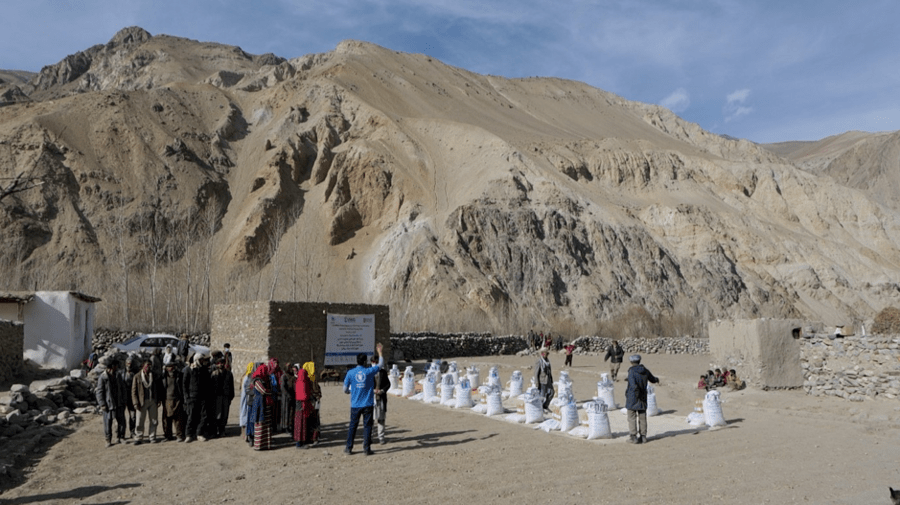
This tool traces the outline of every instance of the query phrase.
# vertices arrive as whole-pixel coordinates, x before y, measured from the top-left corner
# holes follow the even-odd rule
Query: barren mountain
[[[391,304],[393,328],[595,331],[599,321],[637,312],[698,321],[719,317],[798,316],[835,325],[863,321],[900,300],[900,232],[896,212],[836,178],[820,176],[750,142],[717,137],[657,106],[632,102],[579,82],[547,78],[513,79],[475,74],[418,54],[401,53],[364,42],[344,41],[332,52],[289,59],[250,55],[235,47],[160,36],[130,27],[110,40],[45,68],[23,87],[30,101],[0,107],[0,178],[26,177],[43,185],[0,199],[1,270],[13,289],[78,289],[103,297],[101,325],[204,326],[208,303],[261,299],[333,300]]]
[[[900,212],[900,202],[897,197],[900,193],[900,132],[890,132],[870,133],[854,131],[831,137],[815,142],[789,142],[764,146],[788,159],[796,165],[817,175],[827,175],[841,184],[864,191],[876,201],[895,210]]]

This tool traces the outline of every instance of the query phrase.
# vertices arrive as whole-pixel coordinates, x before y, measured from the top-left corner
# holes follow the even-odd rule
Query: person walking
[[[373,421],[375,377],[384,364],[382,343],[377,343],[376,348],[379,358],[377,365],[369,368],[367,356],[364,352],[357,355],[357,366],[346,373],[344,381],[344,392],[351,395],[350,421],[344,453],[348,455],[352,454],[353,445],[360,417],[362,417],[364,426],[363,443],[364,452],[367,456],[374,454],[370,447]]]
[[[647,442],[647,389],[648,383],[659,383],[659,379],[654,376],[650,371],[641,364],[641,356],[636,354],[629,357],[631,365],[628,371],[626,394],[626,403],[627,417],[630,435],[629,443],[643,444]]]
[[[117,373],[118,362],[105,357],[100,361],[107,369],[99,375],[95,391],[96,400],[103,414],[104,432],[107,448],[112,446],[112,426],[114,420],[116,424],[117,443],[122,443],[126,434],[125,420],[126,390]]]
[[[540,393],[543,400],[543,409],[547,410],[554,395],[553,381],[551,365],[548,358],[549,350],[546,346],[540,349],[539,354],[539,358],[535,365],[534,383],[540,388]]]
[[[612,381],[617,381],[617,375],[624,357],[624,350],[615,339],[609,347],[605,356],[604,361],[610,360],[610,373]]]
[[[387,370],[383,367],[381,367],[375,377],[374,396],[374,408],[373,413],[377,429],[377,435],[379,440],[379,444],[383,445],[386,443],[385,436],[385,427],[387,404],[388,398],[387,391],[390,387],[390,381]],[[374,355],[371,363],[375,365]]]
[[[131,393],[132,399],[137,415],[137,425],[135,445],[140,445],[143,441],[145,433],[148,434],[149,442],[154,443],[158,442],[156,437],[158,422],[158,407],[161,402],[159,387],[160,382],[158,376],[152,370],[153,363],[149,360],[143,362],[141,371],[133,379]],[[149,423],[149,431],[144,431]]]
[[[565,351],[565,359],[564,366],[572,367],[573,352],[576,347],[570,342],[564,347]]]

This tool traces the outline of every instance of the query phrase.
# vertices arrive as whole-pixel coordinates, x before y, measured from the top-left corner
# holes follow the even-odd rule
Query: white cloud
[[[686,89],[682,88],[678,88],[660,102],[660,105],[669,109],[673,112],[678,113],[682,112],[687,109],[690,104],[690,98]]]
[[[745,104],[751,92],[750,89],[745,88],[734,91],[726,96],[726,103],[723,108],[724,119],[726,123],[749,114],[753,111],[753,108]]]
[[[750,89],[741,89],[733,92],[727,95],[727,101],[729,104],[737,102],[741,103],[745,102],[748,97],[750,93]]]

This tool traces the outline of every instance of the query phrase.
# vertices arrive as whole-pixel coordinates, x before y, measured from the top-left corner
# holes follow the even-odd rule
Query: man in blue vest
[[[374,454],[370,447],[373,422],[374,396],[375,377],[384,364],[382,343],[377,343],[376,348],[379,357],[378,364],[369,368],[367,354],[361,353],[357,355],[357,362],[358,366],[348,371],[344,380],[344,392],[351,395],[351,401],[350,420],[346,444],[344,453],[350,455],[352,451],[359,419],[362,415],[364,428],[363,446],[366,456]]]

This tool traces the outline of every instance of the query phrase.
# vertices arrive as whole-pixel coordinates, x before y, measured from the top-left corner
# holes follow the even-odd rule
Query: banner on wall
[[[374,354],[375,342],[375,318],[374,314],[359,315],[327,314],[327,321],[325,365],[357,365],[356,356],[360,353],[365,353],[370,357]]]

